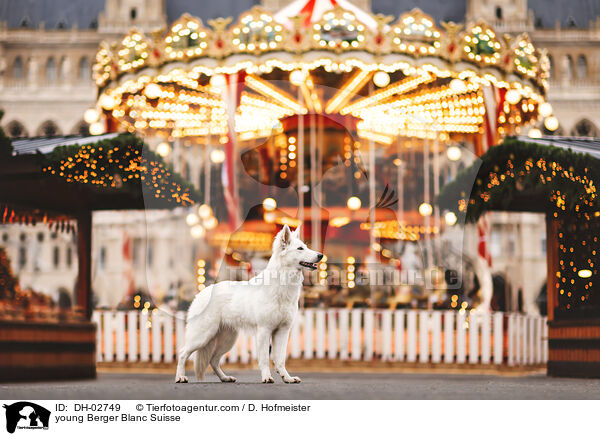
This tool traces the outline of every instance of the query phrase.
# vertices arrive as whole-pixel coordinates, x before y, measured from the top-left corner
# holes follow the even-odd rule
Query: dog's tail
[[[214,342],[212,339],[208,344],[194,352],[193,360],[194,364],[194,370],[197,380],[200,381],[204,380],[204,374],[207,368],[213,353],[214,346]]]

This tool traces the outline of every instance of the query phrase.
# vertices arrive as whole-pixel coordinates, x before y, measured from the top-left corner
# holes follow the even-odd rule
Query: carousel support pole
[[[303,113],[298,115],[297,160],[297,166],[298,172],[297,176],[298,192],[299,203],[298,214],[298,219],[301,227],[304,223],[304,196],[303,187],[305,182],[304,179],[304,169],[305,165],[304,154],[305,150],[304,137],[304,117]],[[303,95],[299,90],[298,92],[298,98],[302,106],[304,104]],[[302,226],[301,233],[304,230]]]
[[[429,159],[430,145],[428,136],[424,141],[423,154],[424,176],[424,202],[430,204],[430,175],[429,168],[430,164]],[[427,231],[430,226],[430,216],[425,214],[424,219],[424,225],[425,229],[424,236],[425,240],[427,264],[426,267],[427,269],[433,265],[432,253],[431,240],[430,236]]]
[[[397,180],[398,202],[397,206],[398,208],[398,216],[399,230],[403,231],[402,230],[404,225],[404,218],[403,214],[404,208],[404,180],[403,182],[404,174],[404,162],[402,158],[402,142],[399,135],[396,142],[397,147],[397,151],[398,159],[400,159],[400,163],[397,167]]]
[[[210,188],[211,178],[211,168],[210,155],[212,144],[212,136],[210,133],[207,137],[207,143],[205,147],[204,160],[204,204],[210,205],[210,198],[211,192]]]
[[[311,238],[313,249],[320,252],[321,251],[319,242],[320,230],[320,226],[317,228],[317,212],[320,212],[320,205],[317,200],[316,188],[317,182],[317,172],[316,163],[317,159],[316,138],[316,126],[317,116],[313,113],[310,117],[310,181],[311,203]]]
[[[440,187],[440,168],[439,145],[439,132],[436,130],[434,142],[433,168],[434,172],[434,200],[438,198]],[[437,228],[438,233],[434,233],[435,259],[436,264],[439,264],[441,260],[440,249],[440,237],[439,239],[440,231],[440,211],[436,201],[434,201],[434,228]]]
[[[375,265],[376,254],[375,249],[375,241],[376,201],[375,152],[374,140],[369,139],[369,225],[369,240],[370,244],[369,251],[372,263],[369,269],[371,272],[371,279],[375,276],[373,269]],[[371,306],[375,307],[375,293],[374,284],[370,283],[370,294]]]
[[[317,172],[316,170],[317,177],[321,177],[323,173],[323,156],[324,148],[322,144],[324,144],[323,131],[323,116],[318,116],[317,121],[316,144],[321,144],[320,147],[316,146],[316,164]],[[319,209],[316,222],[314,224],[317,229],[317,240],[320,251],[323,251],[324,247],[322,228],[322,217]],[[315,180],[316,186],[317,203],[320,208],[323,203],[322,185]]]
[[[92,238],[92,215],[91,211],[84,211],[78,216],[77,220],[78,228],[77,233],[78,243],[77,247],[78,253],[78,272],[76,296],[76,305],[80,307],[83,311],[87,320],[91,319],[92,311],[91,278],[91,260]]]

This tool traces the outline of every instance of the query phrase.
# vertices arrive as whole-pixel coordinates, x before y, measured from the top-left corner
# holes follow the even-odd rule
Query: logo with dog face
[[[6,416],[6,428],[9,433],[14,433],[16,429],[48,429],[51,412],[43,407],[31,402],[21,401],[23,402],[17,402],[10,405],[4,405]]]

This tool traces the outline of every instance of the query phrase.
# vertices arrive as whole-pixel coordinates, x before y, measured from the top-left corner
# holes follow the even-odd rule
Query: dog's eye
[[[302,250],[305,248],[301,247],[298,247],[298,250]]]

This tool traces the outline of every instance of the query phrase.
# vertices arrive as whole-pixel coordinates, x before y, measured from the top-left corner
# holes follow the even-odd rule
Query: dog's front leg
[[[273,334],[273,358],[276,371],[282,378],[285,383],[300,383],[301,379],[298,377],[292,377],[287,371],[285,367],[286,351],[287,344],[290,330],[290,326],[282,326]]]
[[[261,378],[263,383],[275,383],[271,375],[269,365],[269,343],[271,335],[271,330],[266,328],[259,328],[257,331],[257,348],[258,362],[259,368],[261,372]]]

